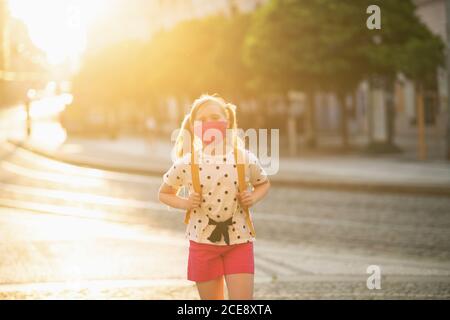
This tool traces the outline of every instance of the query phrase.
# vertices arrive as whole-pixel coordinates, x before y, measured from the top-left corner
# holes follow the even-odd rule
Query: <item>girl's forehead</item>
[[[208,102],[201,106],[200,107],[196,114],[196,117],[207,116],[213,115],[217,115],[218,114],[226,117],[226,115],[223,108],[219,105],[216,103],[212,102]]]

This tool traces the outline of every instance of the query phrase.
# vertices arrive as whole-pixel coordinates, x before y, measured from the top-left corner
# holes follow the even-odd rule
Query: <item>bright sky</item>
[[[67,59],[76,60],[82,54],[86,47],[86,34],[87,30],[95,20],[101,18],[108,9],[108,0],[9,0],[9,7],[12,16],[21,20],[27,25],[31,40],[35,45],[46,52],[50,64],[58,64],[63,62]]]

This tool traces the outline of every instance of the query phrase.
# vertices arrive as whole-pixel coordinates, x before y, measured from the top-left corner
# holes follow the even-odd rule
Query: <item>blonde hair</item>
[[[192,145],[196,145],[195,138],[199,139],[194,135],[193,126],[197,112],[199,111],[200,107],[212,103],[219,105],[223,109],[228,121],[229,127],[232,131],[232,136],[233,142],[240,144],[242,143],[237,135],[237,128],[236,107],[234,104],[226,102],[226,101],[216,93],[212,95],[208,94],[203,94],[193,102],[188,113],[185,116],[183,120],[178,134],[175,143],[176,156],[179,158],[183,156],[186,148],[190,150]],[[191,144],[190,139],[194,139],[194,143]],[[188,134],[188,138],[185,139],[186,134]]]

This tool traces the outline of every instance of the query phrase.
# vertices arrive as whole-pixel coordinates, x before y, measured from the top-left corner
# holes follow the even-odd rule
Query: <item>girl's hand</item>
[[[187,200],[187,205],[186,209],[190,210],[191,209],[199,208],[201,203],[201,196],[199,193],[195,193],[195,192],[190,194],[188,199]]]
[[[256,200],[252,192],[246,190],[240,193],[238,193],[238,197],[241,204],[245,207],[250,207],[255,204]]]

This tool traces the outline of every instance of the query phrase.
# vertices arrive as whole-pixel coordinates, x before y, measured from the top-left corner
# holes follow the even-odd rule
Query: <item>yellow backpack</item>
[[[236,165],[238,177],[238,186],[239,192],[243,192],[246,188],[245,175],[245,167],[244,163],[238,161],[238,151],[237,144],[235,141],[234,146],[234,157]],[[191,150],[191,169],[192,181],[194,189],[196,193],[202,194],[202,189],[200,184],[199,171],[199,165],[194,160],[195,152],[193,152],[194,149],[192,145]],[[246,215],[246,221],[250,231],[253,237],[257,236],[256,235],[253,224],[250,217],[250,213],[248,207],[242,207]],[[186,211],[184,223],[187,224],[189,223],[191,213],[191,209]]]

